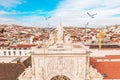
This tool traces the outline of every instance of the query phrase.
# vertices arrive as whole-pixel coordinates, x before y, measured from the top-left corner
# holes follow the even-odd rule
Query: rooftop
[[[104,57],[91,57],[90,60],[90,65],[92,65],[96,70],[97,68],[98,72],[100,72],[104,77],[104,79],[120,79],[120,73],[119,75],[120,71],[120,60],[117,59],[120,59],[120,55],[107,55]],[[104,59],[101,61],[96,61],[100,59]],[[106,60],[107,59],[109,60]]]

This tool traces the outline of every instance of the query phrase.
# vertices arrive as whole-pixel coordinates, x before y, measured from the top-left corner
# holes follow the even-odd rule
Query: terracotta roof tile
[[[24,71],[25,67],[20,63],[0,63],[0,80],[16,80],[17,77]]]
[[[106,79],[120,79],[120,62],[97,62],[96,66],[95,67],[98,71],[99,72],[102,74],[106,74],[105,80]]]
[[[31,58],[31,56],[28,58],[23,62],[26,67],[28,67],[32,65]]]
[[[101,72],[100,73],[105,75],[104,79],[120,79],[120,62],[116,61],[118,62],[97,62],[97,59],[100,59],[98,58],[90,58],[90,65],[91,65],[99,71],[97,72]],[[107,58],[112,59],[120,59],[120,56],[114,55],[110,56],[112,55],[109,55],[103,58],[104,59],[109,59]],[[101,59],[102,59],[102,58],[101,57]]]
[[[37,44],[19,44],[15,46],[10,46],[10,48],[30,48],[34,46],[37,46]]]
[[[120,55],[106,55],[105,58],[110,59],[120,59]]]

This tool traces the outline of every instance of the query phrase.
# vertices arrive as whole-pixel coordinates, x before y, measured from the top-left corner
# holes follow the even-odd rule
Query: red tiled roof
[[[0,63],[0,80],[17,80],[18,77],[25,69],[26,68],[29,66],[31,66],[31,55],[30,57],[26,59],[23,63],[19,62],[21,63]]]
[[[28,67],[32,65],[31,56],[27,58],[23,63],[26,67]]]
[[[94,61],[98,59],[120,59],[120,55],[107,55],[104,57],[98,57],[90,58],[90,61]]]
[[[112,42],[119,42],[120,40],[120,39],[117,38],[117,39],[112,40]]]
[[[120,50],[120,48],[102,48],[99,50]]]
[[[0,37],[0,41],[7,41],[7,39],[1,38]]]
[[[17,78],[24,70],[25,68],[22,64],[24,63],[0,63],[0,80],[17,80]]]
[[[120,55],[108,55],[104,56],[108,59],[108,58],[111,59],[120,59]]]
[[[20,48],[25,47],[29,47],[36,46],[36,44],[20,44],[16,46]]]
[[[120,79],[120,62],[97,62],[95,66],[95,67],[98,71],[99,72],[102,74],[106,74],[105,80],[106,79]]]
[[[97,62],[97,59],[100,59],[98,58],[90,58],[90,65],[91,65],[98,70],[98,72],[102,73],[100,74],[104,74],[107,75],[103,78],[106,79],[120,79],[120,62],[116,61],[118,62]],[[103,58],[104,59],[120,59],[120,56],[116,55],[109,55]],[[102,59],[102,58],[101,57],[101,59]]]
[[[34,46],[37,46],[37,44],[19,44],[15,46],[10,46],[10,48],[30,48]]]

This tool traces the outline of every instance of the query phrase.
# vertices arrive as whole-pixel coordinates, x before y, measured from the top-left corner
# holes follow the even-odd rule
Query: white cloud
[[[16,21],[14,19],[6,18],[0,18],[1,21],[0,22],[5,22],[12,21]]]
[[[16,23],[17,24],[16,20],[11,18],[1,17],[0,18],[0,24],[13,24]],[[15,23],[13,23],[13,22],[14,22]]]
[[[106,1],[102,4],[110,8],[119,7],[120,7],[120,0],[104,0]]]
[[[6,8],[8,8],[13,7],[17,5],[22,4],[22,1],[20,0],[0,0],[0,6],[2,6]]]
[[[4,16],[9,15],[14,15],[12,16],[17,15],[27,15],[27,14],[32,16],[35,15],[42,15],[42,14],[46,15],[50,13],[50,12],[40,10],[30,11],[18,11],[14,10],[10,11],[0,10],[0,15],[6,15]]]
[[[1,10],[0,13],[0,15],[4,15],[9,14],[8,12]]]
[[[58,5],[56,9],[50,12],[45,12],[40,10],[31,12],[25,12],[11,11],[13,12],[0,11],[0,14],[18,14],[31,14],[29,15],[15,18],[14,20],[10,18],[8,18],[8,23],[25,25],[38,26],[46,26],[48,23],[53,26],[53,25],[57,25],[61,23],[64,25],[68,26],[70,25],[75,26],[79,26],[84,27],[87,22],[89,22],[89,26],[92,27],[110,25],[116,24],[120,24],[120,16],[116,17],[115,17],[112,15],[120,14],[120,0],[63,0],[65,1],[61,1],[59,5]],[[7,0],[10,2],[12,2],[8,4],[9,3],[2,5],[6,7],[8,6],[6,5],[11,6],[13,3],[14,5],[21,4],[21,1],[19,0],[13,0],[13,2],[10,1],[12,0]],[[41,14],[51,14],[52,16],[52,18],[47,21],[45,21],[43,16],[37,16]],[[94,19],[91,19],[86,13],[86,12],[90,12],[92,14],[97,13],[97,14]],[[7,19],[5,18],[3,21],[3,22],[7,23]],[[0,5],[2,4],[4,3],[0,3]],[[0,0],[0,1],[4,1],[2,0]],[[14,2],[15,1],[17,2]],[[6,22],[5,20],[6,19]]]
[[[31,17],[31,15],[29,16],[17,17],[15,18],[3,17],[0,18],[1,22],[0,20],[0,24],[15,24],[27,26],[37,26],[41,27],[44,26],[44,28],[47,24],[47,23],[44,18],[43,16],[32,15]]]
[[[18,12],[14,11],[9,12],[4,10],[0,10],[0,15],[6,15],[4,16],[14,14],[18,14]]]
[[[70,25],[79,26],[83,26],[88,22],[90,22],[89,26],[101,26],[115,24],[120,24],[120,17],[117,18],[113,17],[113,15],[120,14],[120,0],[65,0],[61,2],[59,6],[58,6],[56,10],[53,11],[54,16],[54,20],[56,19],[60,19],[63,25]],[[91,19],[86,13],[86,12],[90,12],[92,14],[97,13],[97,14],[94,19]],[[60,22],[59,20],[58,23]]]
[[[0,10],[0,21],[1,19],[0,24],[16,24],[30,26],[41,26],[39,27],[44,26],[44,27],[48,24],[47,20],[46,22],[44,16],[40,16],[42,13],[42,15],[46,15],[50,13],[49,12],[38,10],[30,12],[23,12],[15,11],[7,12],[9,11]]]

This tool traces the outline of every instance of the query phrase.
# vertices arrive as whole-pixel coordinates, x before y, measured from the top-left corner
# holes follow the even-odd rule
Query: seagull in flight
[[[48,26],[52,26],[49,24],[48,22]]]
[[[45,20],[47,20],[51,18],[51,16],[45,17],[44,15]]]
[[[85,25],[85,29],[89,24],[89,22],[88,21]]]
[[[95,18],[95,15],[97,15],[97,13],[93,14],[91,14],[88,12],[86,13],[90,16],[88,17]]]
[[[86,27],[89,23],[88,21],[86,24]]]

